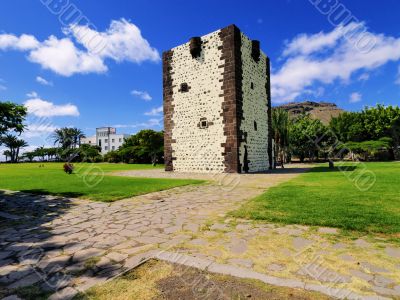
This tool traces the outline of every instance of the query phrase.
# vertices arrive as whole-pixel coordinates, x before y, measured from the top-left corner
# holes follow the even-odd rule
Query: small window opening
[[[187,83],[182,83],[180,86],[180,92],[188,92],[189,88]]]
[[[257,131],[257,123],[258,122],[254,121],[254,130]]]
[[[254,85],[252,81],[251,84],[251,89],[254,89]]]

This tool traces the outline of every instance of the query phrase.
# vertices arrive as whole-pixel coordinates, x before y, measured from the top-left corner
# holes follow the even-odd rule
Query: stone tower
[[[234,24],[204,36],[191,38],[189,42],[163,53],[163,79],[165,147],[165,171],[227,173],[261,172],[273,167],[273,151],[271,125],[270,66],[269,58],[260,49],[260,41],[248,39]]]

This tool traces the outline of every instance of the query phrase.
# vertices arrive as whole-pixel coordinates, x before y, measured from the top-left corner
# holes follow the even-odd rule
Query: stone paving
[[[186,253],[192,256],[235,267],[273,275],[284,280],[299,280],[308,285],[329,284],[333,287],[349,289],[365,295],[383,295],[391,297],[400,296],[400,248],[389,241],[360,238],[354,241],[340,237],[334,228],[310,228],[303,226],[278,226],[271,224],[256,224],[243,220],[226,219],[225,214],[245,201],[261,193],[267,188],[293,178],[306,169],[293,165],[291,169],[279,170],[273,174],[227,175],[171,174],[159,170],[122,172],[126,176],[167,177],[206,179],[210,183],[199,186],[187,186],[109,203],[94,202],[50,196],[37,196],[14,192],[0,192],[0,248],[0,284],[10,289],[39,284],[43,290],[58,291],[50,299],[68,299],[78,291],[82,291],[128,270],[140,263],[141,255],[153,249]]]

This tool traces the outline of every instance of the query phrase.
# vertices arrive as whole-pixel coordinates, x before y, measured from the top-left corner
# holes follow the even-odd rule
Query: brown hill
[[[317,119],[321,120],[325,124],[329,124],[330,120],[334,117],[336,117],[344,111],[344,110],[338,107],[335,103],[321,102],[306,101],[304,102],[294,102],[278,106],[275,108],[280,108],[284,109],[289,112],[290,117],[294,118],[304,113],[309,114],[313,119]]]

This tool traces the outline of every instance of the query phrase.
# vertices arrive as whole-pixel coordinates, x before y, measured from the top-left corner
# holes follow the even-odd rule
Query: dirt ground
[[[111,299],[116,300],[129,299],[148,300],[152,299],[175,300],[183,299],[188,300],[221,299],[225,300],[256,299],[289,299],[298,300],[315,299],[319,300],[332,299],[326,296],[316,293],[309,292],[298,289],[294,289],[270,286],[256,280],[245,280],[229,276],[225,276],[214,274],[189,267],[167,263],[162,261],[151,260],[128,273],[105,284],[91,288],[84,294],[79,295],[74,299]]]

